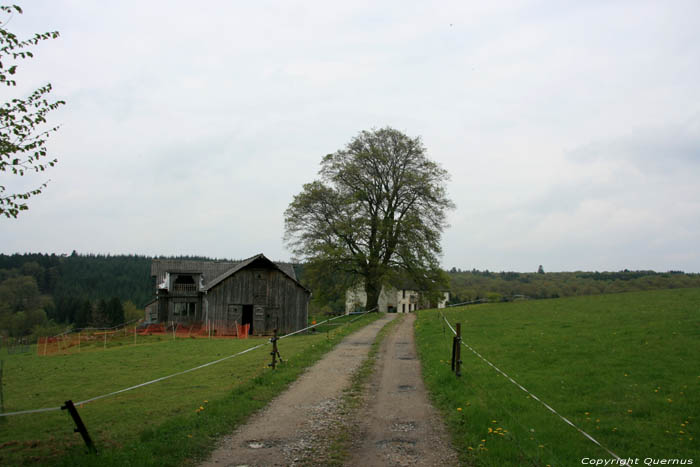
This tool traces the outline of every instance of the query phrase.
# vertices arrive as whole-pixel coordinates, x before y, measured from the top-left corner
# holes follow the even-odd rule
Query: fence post
[[[97,452],[95,447],[84,424],[77,411],[72,401],[66,401],[64,406],[61,407],[61,410],[67,410],[72,417],[76,425],[75,432],[79,432],[88,448],[93,452]]]
[[[277,334],[277,329],[275,328],[273,332],[273,336],[270,340],[272,344],[272,350],[271,354],[272,358],[272,362],[268,365],[271,366],[274,370],[276,367],[276,359],[278,356],[281,364],[283,361],[280,354],[278,350],[277,343],[278,339]]]
[[[0,413],[4,413],[4,404],[3,387],[3,383],[2,381],[3,377],[3,373],[4,361],[0,359]]]
[[[461,377],[461,365],[462,361],[461,360],[461,323],[456,323],[455,349],[455,368],[456,366],[455,372],[457,377]]]

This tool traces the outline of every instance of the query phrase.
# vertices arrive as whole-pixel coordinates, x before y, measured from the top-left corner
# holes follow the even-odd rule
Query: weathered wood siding
[[[271,334],[276,327],[279,333],[293,332],[306,326],[307,320],[309,293],[297,283],[277,269],[252,267],[238,271],[209,290],[205,298],[207,303],[205,311],[216,326],[232,326],[235,319],[240,325],[242,317],[242,305],[253,305],[253,331],[255,335]]]

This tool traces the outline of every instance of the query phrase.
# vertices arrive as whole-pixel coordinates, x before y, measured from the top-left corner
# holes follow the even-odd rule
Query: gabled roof
[[[296,278],[296,274],[294,272],[293,265],[289,263],[282,263],[281,265],[273,262],[266,257],[262,253],[242,261],[232,268],[217,277],[206,285],[204,289],[207,291],[214,287],[224,280],[237,272],[258,261],[263,261],[268,265],[278,270],[291,279],[306,291],[310,293],[310,291],[303,286]]]
[[[156,277],[156,285],[163,282],[167,273],[179,273],[202,274],[204,287],[206,290],[213,285],[214,281],[220,282],[220,278],[223,276],[227,277],[258,259],[263,258],[270,263],[277,269],[298,283],[299,283],[292,263],[275,263],[266,258],[263,254],[259,254],[245,260],[239,261],[220,261],[200,260],[178,259],[153,259],[151,267],[151,276]]]

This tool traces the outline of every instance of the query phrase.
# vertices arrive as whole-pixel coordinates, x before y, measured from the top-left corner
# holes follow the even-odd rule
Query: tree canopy
[[[439,267],[440,243],[443,230],[447,227],[446,211],[455,207],[445,191],[445,183],[449,178],[447,171],[428,158],[420,137],[412,138],[393,128],[388,127],[376,130],[363,131],[349,142],[346,147],[324,157],[321,162],[320,179],[304,185],[302,192],[295,196],[285,213],[285,239],[295,253],[326,272],[335,272],[356,282],[363,282],[367,296],[367,308],[373,308],[377,304],[382,285],[396,275],[406,276],[423,290],[434,291],[445,286],[444,277]]]
[[[48,154],[45,144],[49,136],[56,131],[59,127],[45,127],[47,113],[66,103],[61,100],[51,102],[47,97],[52,89],[51,83],[47,83],[32,92],[29,96],[22,99],[14,98],[7,102],[0,104],[0,172],[21,176],[28,172],[42,172],[56,164],[57,159],[45,160]],[[13,78],[17,70],[16,61],[33,57],[30,47],[36,45],[41,41],[59,37],[58,31],[36,34],[31,38],[22,40],[6,29],[9,19],[0,25],[0,86],[14,87],[18,84]],[[47,186],[47,181],[28,191],[8,192],[3,181],[0,185],[0,215],[16,218],[20,211],[29,209],[25,200],[40,193]],[[5,15],[22,14],[22,9],[17,6],[0,6],[0,12]]]

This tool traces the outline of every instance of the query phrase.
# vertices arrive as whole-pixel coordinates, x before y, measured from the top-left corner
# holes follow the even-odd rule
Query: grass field
[[[328,327],[327,332],[289,337],[279,342],[279,350],[286,362],[274,371],[268,368],[270,345],[206,368],[78,407],[79,412],[99,450],[99,456],[85,454],[85,447],[80,435],[73,433],[73,421],[65,411],[14,416],[0,419],[0,465],[44,464],[49,465],[180,465],[205,454],[213,447],[217,437],[228,432],[280,392],[306,368],[329,350],[345,335],[377,318],[378,314],[371,314],[345,326]],[[4,362],[3,386],[6,412],[63,405],[66,400],[80,401],[184,370],[224,357],[266,341],[262,339],[173,339],[153,337],[141,344],[109,347],[105,350],[84,351],[78,354],[39,357],[35,354],[0,355]]]
[[[621,458],[638,458],[641,466],[645,459],[692,459],[700,464],[700,444],[698,440],[700,417],[700,289],[672,290],[482,305],[443,310],[450,323],[462,322],[462,339],[483,356]],[[467,349],[462,346],[463,376],[458,380],[450,371],[451,331],[445,327],[438,311],[420,311],[416,331],[424,377],[437,405],[443,412],[463,462],[469,465],[549,465],[553,466],[582,465],[582,459],[612,459],[610,455],[552,413]]]

